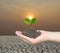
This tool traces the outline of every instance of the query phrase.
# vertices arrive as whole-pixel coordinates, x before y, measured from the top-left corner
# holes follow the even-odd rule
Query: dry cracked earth
[[[53,42],[49,41],[43,42],[33,46],[34,45],[31,45],[27,43],[21,39],[17,36],[0,36],[0,53],[60,53],[60,43],[57,42]]]

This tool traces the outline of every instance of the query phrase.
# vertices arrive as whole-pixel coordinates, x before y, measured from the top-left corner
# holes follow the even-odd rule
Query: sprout
[[[36,18],[35,17],[31,19],[31,20],[27,18],[26,18],[24,22],[25,22],[25,24],[31,25],[36,23]]]

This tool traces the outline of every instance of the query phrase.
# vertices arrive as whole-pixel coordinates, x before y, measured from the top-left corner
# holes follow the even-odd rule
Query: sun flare
[[[28,16],[29,19],[32,20],[33,16]]]

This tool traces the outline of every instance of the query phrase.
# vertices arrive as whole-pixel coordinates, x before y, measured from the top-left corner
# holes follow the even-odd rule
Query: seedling
[[[25,24],[31,25],[31,26],[36,23],[36,18],[34,16],[33,19],[30,15],[29,18],[27,18],[24,20]]]
[[[27,28],[29,29],[25,29],[22,33],[22,34],[27,36],[31,38],[35,38],[41,34],[41,33],[36,31],[36,30],[32,28]],[[30,16],[24,20],[25,24],[32,26],[32,25],[36,23],[36,18],[31,16]]]

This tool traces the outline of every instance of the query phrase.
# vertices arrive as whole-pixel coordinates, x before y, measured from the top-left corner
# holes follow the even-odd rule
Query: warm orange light
[[[33,17],[32,16],[28,16],[28,17],[31,21]]]

